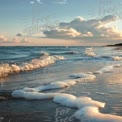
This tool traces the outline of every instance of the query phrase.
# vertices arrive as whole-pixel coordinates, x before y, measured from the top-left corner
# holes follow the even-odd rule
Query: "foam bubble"
[[[30,100],[34,99],[38,99],[36,100],[41,99],[48,99],[52,98],[57,94],[55,93],[48,93],[34,92],[26,92],[22,90],[16,90],[12,92],[12,96],[15,98],[19,98],[32,99]]]
[[[59,94],[55,96],[53,100],[54,102],[59,103],[62,105],[64,105],[70,107],[77,107],[76,102],[76,98],[78,98],[73,95],[67,94]]]
[[[78,79],[76,80],[78,81],[80,81],[78,82],[88,80],[92,80],[96,78],[96,76],[92,74],[82,73],[83,72],[79,73],[75,73],[69,76],[75,78],[80,78]]]
[[[94,106],[99,108],[103,108],[105,105],[106,104],[98,101],[93,100],[89,97],[77,97],[73,95],[68,94],[64,94],[60,93],[61,94],[56,95],[53,100],[53,101],[62,104],[60,105],[64,105],[70,107],[76,107],[80,109],[81,108],[88,106]]]
[[[97,107],[85,107],[75,112],[75,114],[73,116],[80,120],[82,122],[122,122],[122,117],[114,115],[100,113]]]
[[[77,98],[77,106],[78,108],[82,108],[86,106],[95,106],[99,108],[103,108],[105,105],[105,103],[93,100],[91,98],[87,97],[81,97]]]

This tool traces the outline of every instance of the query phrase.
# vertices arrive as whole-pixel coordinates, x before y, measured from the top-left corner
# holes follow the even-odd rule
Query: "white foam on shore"
[[[88,106],[95,106],[99,108],[103,108],[105,105],[105,103],[97,101],[92,100],[90,97],[84,97],[80,96],[82,97],[77,97],[73,95],[65,94],[58,94],[54,97],[53,101],[62,104],[60,105],[64,105],[70,107],[76,107],[80,109],[81,108]]]
[[[77,80],[77,81],[81,82],[79,81],[92,80],[96,78],[96,76],[95,75],[87,73],[81,73],[83,72],[79,73],[75,73],[71,75],[70,76],[70,77],[75,78],[80,78],[78,79]]]
[[[112,64],[111,66],[107,66],[102,68],[102,69],[99,70],[94,72],[94,74],[100,74],[105,73],[109,73],[113,72],[114,66]]]
[[[114,68],[122,66],[119,64],[113,64],[115,65],[106,66],[99,70],[94,72],[94,74],[101,74],[106,73],[110,73],[114,71]]]
[[[77,97],[73,95],[67,94],[59,94],[55,96],[53,100],[54,102],[59,103],[62,105],[64,105],[68,107],[77,107],[76,101]]]
[[[12,92],[12,96],[15,98],[21,98],[34,100],[33,99],[39,100],[44,99],[49,99],[54,97],[57,93],[48,93],[34,92],[28,92],[21,90],[16,90]]]
[[[76,101],[77,105],[77,106],[79,109],[84,107],[87,106],[95,106],[99,108],[104,108],[105,104],[105,103],[93,100],[91,98],[87,97],[78,97]]]
[[[30,90],[30,92],[33,91],[37,92],[46,90],[57,89],[68,87],[75,85],[77,81],[74,79],[70,79],[68,80],[60,81],[52,82],[46,85],[44,85],[37,87],[33,88],[29,88],[27,87],[22,90],[29,92]]]
[[[48,99],[53,98],[53,101],[62,105],[69,107],[74,107],[80,109],[76,111],[73,115],[74,117],[78,119],[82,122],[122,122],[122,117],[114,115],[100,113],[99,110],[99,108],[103,108],[105,105],[106,104],[98,101],[97,101],[90,99],[92,98],[86,97],[77,97],[73,95],[69,94],[61,93],[49,93],[33,92],[28,92],[21,90],[15,90],[14,92],[13,90],[12,96],[15,98],[24,98],[29,100],[38,99],[36,100]]]
[[[73,116],[80,120],[82,122],[122,122],[122,117],[114,115],[100,113],[98,107],[91,107],[87,106],[89,107],[85,107],[75,112],[75,114]]]
[[[29,62],[25,63],[20,64],[22,65],[12,64],[0,64],[0,77],[5,77],[9,75],[21,72],[28,71],[43,67],[47,66],[51,64],[55,63],[56,60],[63,60],[64,58],[63,56],[59,56],[55,55],[56,56],[44,56],[37,59],[34,59]]]
[[[77,79],[70,79],[62,81],[58,81],[52,82],[46,85],[44,85],[37,87],[33,88],[29,88],[27,87],[23,89],[24,91],[29,92],[33,91],[37,92],[46,90],[57,89],[68,87],[73,86],[78,82],[81,82],[90,80],[90,81],[96,78],[96,76],[91,74],[81,73],[75,73],[77,74],[72,74],[71,77],[75,78],[79,78]]]

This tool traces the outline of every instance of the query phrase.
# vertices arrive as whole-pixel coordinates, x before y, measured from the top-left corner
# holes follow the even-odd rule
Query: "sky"
[[[102,45],[120,43],[122,42],[122,7],[121,9],[122,4],[122,0],[0,0],[0,45],[11,46],[25,45],[30,46],[54,46],[52,45],[65,46],[69,45],[73,46],[82,45],[88,46],[93,45]]]

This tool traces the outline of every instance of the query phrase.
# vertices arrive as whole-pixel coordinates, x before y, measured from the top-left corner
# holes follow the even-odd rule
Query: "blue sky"
[[[0,21],[0,32],[1,36],[0,40],[2,40],[3,36],[7,38],[9,41],[16,40],[17,43],[18,36],[17,38],[16,35],[17,33],[21,33],[24,38],[26,38],[26,34],[24,31],[26,28],[31,27],[38,24],[40,27],[45,24],[50,25],[55,23],[68,22],[70,23],[72,21],[77,17],[82,17],[86,19],[87,20],[95,19],[97,20],[109,15],[115,15],[119,16],[119,20],[116,23],[117,27],[118,25],[119,30],[122,30],[121,14],[122,12],[121,6],[122,4],[121,0],[72,0],[0,0],[0,16],[1,14]],[[68,33],[72,31],[74,32],[74,30],[65,30],[61,28],[59,28],[61,30],[55,30],[59,32],[58,33],[64,31],[68,31]],[[42,32],[39,36],[38,32],[34,34],[38,36],[38,37],[43,35]],[[49,35],[46,35],[47,39],[50,39]],[[76,28],[70,27],[68,27],[74,29],[79,32]],[[30,39],[32,40],[32,38],[34,39],[35,36]],[[63,38],[59,38],[57,39],[61,39]],[[65,33],[64,38],[66,35]],[[75,41],[75,38],[71,38],[74,39]],[[65,38],[62,39],[65,40]],[[54,38],[55,40],[55,35]]]

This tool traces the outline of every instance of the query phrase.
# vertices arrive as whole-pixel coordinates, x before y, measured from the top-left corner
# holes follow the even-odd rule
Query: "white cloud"
[[[15,37],[16,38],[12,38],[14,39],[10,42],[12,43],[30,43],[30,40],[29,39],[25,37],[23,38],[19,38]]]
[[[44,31],[44,34],[47,35],[48,35],[48,37],[52,38],[56,37],[54,38],[68,38],[66,39],[70,38],[69,39],[73,38],[78,37],[82,34],[78,32],[74,29],[72,28],[64,29],[66,28],[63,29],[59,28],[55,28],[55,29]]]
[[[12,42],[15,43],[20,43],[20,40],[16,37],[14,38],[13,38]]]
[[[7,37],[5,37],[5,36],[0,34],[0,42],[3,42],[4,43],[8,41]]]
[[[121,31],[114,25],[112,25],[113,23],[118,21],[118,17],[112,15],[108,15],[101,19],[95,19],[87,20],[82,17],[78,17],[73,20],[69,22],[63,22],[59,23],[59,27],[58,28],[54,28],[49,30],[45,30],[44,33],[47,37],[54,38],[64,38],[69,39],[73,38],[80,39],[94,39],[96,38],[102,40],[102,39],[113,40],[118,40],[122,39],[122,31]]]
[[[19,42],[24,43],[29,43],[32,42],[28,39],[30,38],[25,38],[27,37],[24,38]]]

